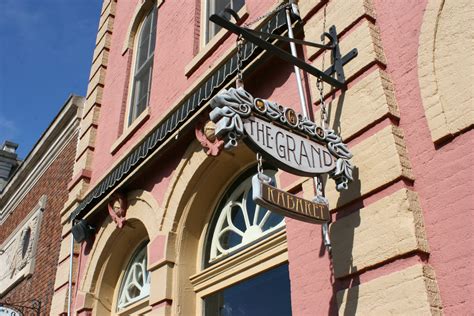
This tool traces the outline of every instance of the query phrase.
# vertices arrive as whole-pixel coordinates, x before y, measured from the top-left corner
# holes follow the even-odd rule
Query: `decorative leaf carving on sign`
[[[242,119],[250,116],[251,111],[253,104],[253,97],[242,88],[236,89],[232,88],[219,94],[212,99],[210,104],[213,109],[209,115],[211,120],[216,124],[215,135],[219,138],[224,140],[224,149],[230,149],[237,146],[239,140],[244,134]]]
[[[308,170],[314,163],[308,159],[309,153],[306,148],[320,152],[316,145],[302,145],[306,140],[316,142],[325,146],[326,156],[332,155],[334,162],[328,175],[336,181],[336,187],[338,191],[347,189],[349,182],[353,180],[352,173],[353,166],[350,162],[352,155],[347,146],[333,129],[325,129],[290,108],[271,101],[253,97],[242,88],[231,88],[220,93],[211,100],[212,110],[209,115],[210,119],[216,124],[215,134],[217,138],[224,141],[224,149],[228,150],[237,146],[240,139],[245,137],[246,143],[250,135],[248,131],[250,127],[249,122],[260,128],[265,128],[265,136],[271,141],[275,141],[275,137],[280,137],[284,133],[278,130],[278,125],[293,133],[294,137],[286,136],[286,142],[298,141],[295,144],[291,143],[287,144],[287,155],[294,157],[298,152],[301,156],[299,162],[304,158],[309,162],[304,170],[297,170],[294,166],[295,158],[291,167],[287,163],[279,161],[278,157],[271,155],[272,147],[268,146],[262,153],[274,158],[274,162],[283,169],[288,166],[287,171],[303,175],[311,176],[315,174],[326,173],[322,169]],[[261,121],[251,118],[252,115],[265,120]],[[282,153],[279,158],[284,158]],[[243,125],[247,126],[247,132]],[[257,148],[262,144],[256,144]]]

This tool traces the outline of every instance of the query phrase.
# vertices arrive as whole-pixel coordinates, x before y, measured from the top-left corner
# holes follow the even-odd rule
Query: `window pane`
[[[209,0],[207,8],[208,12],[207,16],[207,29],[205,43],[209,42],[219,31],[221,27],[212,22],[208,20],[212,14],[218,14],[222,12],[227,8],[231,9],[237,12],[244,6],[245,2],[244,0]],[[226,19],[231,19],[231,15],[225,12]]]
[[[148,105],[151,85],[151,77],[153,66],[153,61],[156,38],[156,29],[157,11],[156,4],[153,4],[153,8],[145,18],[141,27],[137,40],[135,56],[135,65],[131,105],[128,121],[129,126],[133,122],[135,118],[145,110]]]
[[[288,264],[283,265],[268,271],[211,295],[204,298],[205,312],[205,316],[254,316],[268,315],[277,316],[282,316],[291,315],[290,283],[288,269]]]
[[[245,246],[262,239],[285,225],[283,216],[272,212],[256,204],[252,198],[252,178],[254,174],[252,169],[235,182],[224,196],[213,218],[211,226],[206,243],[206,252],[204,260],[204,266],[214,263],[219,259],[237,252]],[[264,172],[271,176],[276,172],[272,170],[265,170]]]
[[[147,243],[143,243],[138,249],[130,261],[126,269],[125,275],[121,283],[117,308],[119,310],[127,306],[148,296],[150,292],[150,275],[147,269],[147,254],[146,247]]]
[[[150,67],[144,67],[140,73],[139,73],[135,79],[134,93],[132,110],[130,114],[130,123],[134,119],[140,114],[141,114],[146,107],[148,102],[150,79],[152,68]]]
[[[150,38],[149,40],[150,33],[151,17],[149,14],[145,20],[140,34],[139,39],[137,55],[136,69],[138,70],[144,63],[147,60],[149,52],[149,46]]]
[[[156,16],[156,12],[157,11],[153,10],[152,22],[151,26],[152,26],[150,38],[149,52],[148,56],[154,55],[153,54],[155,48],[156,40],[156,33],[157,25]]]

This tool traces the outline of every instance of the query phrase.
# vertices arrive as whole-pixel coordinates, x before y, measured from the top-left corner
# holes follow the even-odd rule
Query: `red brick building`
[[[54,292],[57,263],[61,244],[62,225],[60,220],[61,213],[68,196],[68,185],[72,178],[74,161],[78,139],[79,115],[84,101],[83,97],[71,96],[38,141],[27,157],[10,174],[0,195],[0,238],[1,250],[0,300],[2,308],[13,308],[20,310],[19,305],[35,308],[40,307],[41,315],[49,315],[52,297]],[[14,156],[14,147],[5,146],[3,150]],[[22,311],[28,315],[37,309],[26,309]]]
[[[287,1],[266,0],[200,1],[104,0],[100,19],[69,195],[63,214],[63,249],[68,249],[73,235],[77,242],[72,255],[63,250],[59,256],[52,315],[67,313],[68,297],[73,296],[73,315],[309,315],[463,315],[471,313],[473,288],[472,187],[473,134],[473,28],[469,27],[473,5],[468,1],[298,0],[300,20],[291,14]],[[299,80],[292,65],[259,48],[270,44],[290,52],[283,38],[256,33],[266,44],[253,45],[248,38],[238,47],[235,34],[208,21],[210,16],[228,6],[238,13],[240,26],[281,36],[288,36],[288,15],[297,38],[321,44],[321,35],[335,31],[338,41],[326,48],[307,46],[295,50],[307,70]],[[323,190],[330,214],[329,235],[322,235],[322,225],[281,216],[283,208],[303,200],[324,204]],[[252,196],[262,184],[252,178],[263,171],[268,182],[281,190],[273,209]],[[326,77],[321,90],[310,66],[329,72],[337,61],[344,64],[331,78],[346,82],[342,88]],[[74,290],[69,294],[67,285],[70,255],[74,262]],[[320,165],[317,170],[323,189],[312,179],[318,155]],[[324,173],[322,163],[326,149],[331,155]],[[258,124],[256,140],[251,137],[253,123]],[[305,219],[316,214],[305,206]],[[242,74],[244,89],[235,89]],[[305,115],[300,99],[309,105]],[[255,152],[264,155],[263,166]],[[347,55],[356,48],[357,56]],[[302,82],[300,94],[296,81]]]

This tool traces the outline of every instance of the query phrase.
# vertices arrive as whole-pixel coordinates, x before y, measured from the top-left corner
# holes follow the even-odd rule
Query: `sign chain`
[[[318,77],[316,82],[316,86],[318,90],[320,99],[320,122],[321,126],[325,131],[328,127],[328,117],[326,104],[324,98],[324,88],[322,80]],[[324,223],[322,226],[322,236],[323,242],[330,256],[331,256],[331,250],[332,248],[329,233],[329,223]],[[316,190],[317,198],[320,197],[325,200],[323,182],[322,178],[319,176],[314,179]],[[326,5],[324,8],[323,33],[326,28]],[[324,69],[325,59],[325,50],[322,55],[322,69]]]
[[[244,27],[249,28],[254,24],[260,21],[261,20],[266,18],[289,6],[291,5],[288,3],[282,3],[273,10],[263,15],[259,16],[253,20],[249,22],[243,24]]]
[[[260,153],[258,151],[256,155],[257,163],[257,172],[259,176],[263,174],[263,168],[262,157]]]
[[[243,43],[244,45],[243,35],[239,34],[236,41],[237,51],[237,73],[236,88],[244,88],[243,79]],[[243,27],[250,28],[254,24],[261,20],[266,18],[289,6],[289,3],[282,3],[277,7],[273,10],[263,15],[259,16],[253,20],[249,22],[243,24]]]
[[[244,88],[243,77],[243,69],[242,71],[243,65],[243,39],[242,35],[238,35],[236,41],[237,55],[236,53],[237,61],[237,71],[236,88]]]

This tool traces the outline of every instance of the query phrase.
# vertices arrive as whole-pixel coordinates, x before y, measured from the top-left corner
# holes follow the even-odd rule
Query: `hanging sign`
[[[256,152],[264,156],[267,161],[281,169],[294,174],[311,177],[327,173],[336,183],[337,191],[347,189],[348,182],[352,180],[352,166],[349,160],[352,155],[339,136],[332,129],[324,129],[308,119],[297,113],[292,109],[264,99],[254,98],[242,88],[231,88],[220,93],[211,100],[212,110],[209,115],[210,119],[215,123],[215,136],[224,142],[224,149],[231,149],[237,146],[240,139]],[[330,216],[327,199],[320,197],[312,201],[306,200],[277,188],[271,183],[271,179],[260,172],[252,180],[253,198],[256,203],[271,210],[296,219],[313,223],[326,223],[330,220]]]
[[[318,201],[312,201],[304,199],[290,193],[281,190],[271,185],[271,178],[263,174],[257,174],[252,178],[253,200],[259,205],[285,216],[299,220],[312,223],[327,223],[330,219],[330,215],[327,203],[322,203]]]
[[[335,168],[335,160],[329,151],[323,146],[309,139],[288,131],[257,117],[251,117],[244,120],[244,129],[248,137],[243,140],[250,146],[264,154],[266,158],[274,164],[282,169],[289,170],[295,174],[307,175],[315,176],[319,174],[328,173]]]
[[[269,161],[281,169],[294,174],[311,177],[322,174],[327,174],[335,180],[337,191],[345,190],[352,179],[352,166],[349,160],[352,155],[339,136],[332,129],[324,129],[308,119],[298,114],[292,109],[267,100],[255,98],[242,88],[231,88],[220,93],[211,100],[212,110],[209,115],[211,120],[216,124],[215,131],[216,137],[224,141],[224,149],[231,149],[237,146],[240,138],[255,151],[260,152]]]

